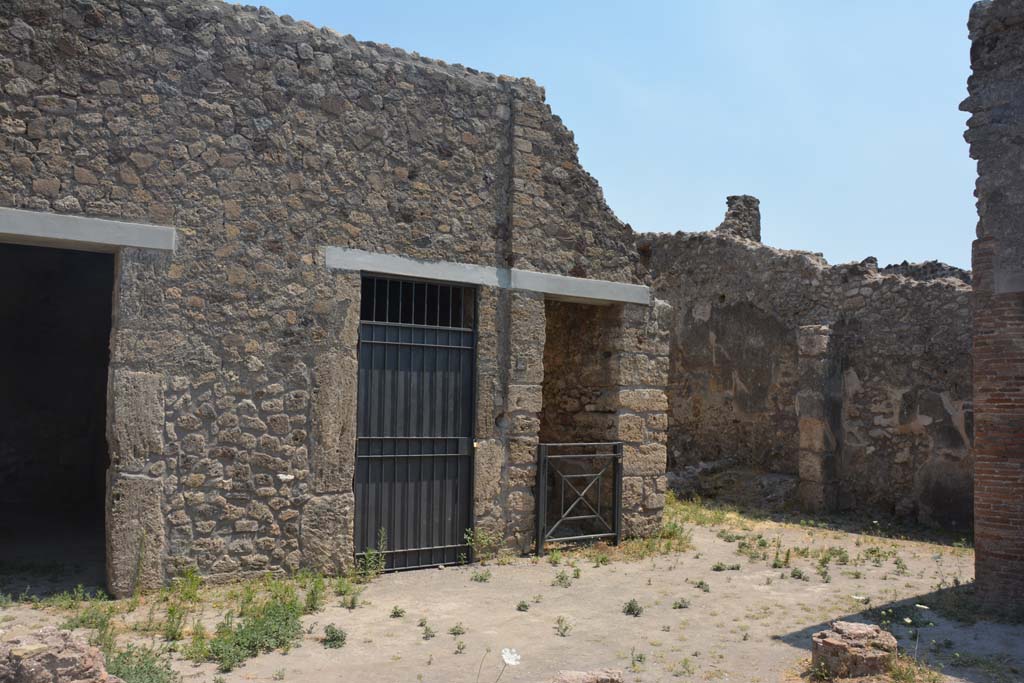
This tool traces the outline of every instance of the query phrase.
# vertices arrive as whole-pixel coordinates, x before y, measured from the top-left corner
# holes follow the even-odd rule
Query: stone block
[[[665,431],[668,427],[668,417],[667,413],[650,413],[645,416],[646,424],[647,428],[653,430]]]
[[[617,359],[618,375],[618,384],[622,386],[664,386],[668,380],[669,360],[667,356],[651,356],[646,354],[632,353],[621,353]]]
[[[479,503],[492,503],[500,496],[502,485],[502,476],[504,461],[504,449],[502,443],[496,440],[480,441],[475,450],[474,471],[475,481],[474,492],[475,500]]]
[[[161,480],[134,476],[130,477],[115,477],[111,482],[107,502],[107,572],[109,588],[116,598],[129,597],[138,590],[151,590],[161,587],[165,580],[163,561],[166,554],[165,520],[161,504],[163,497]]]
[[[622,409],[635,412],[665,412],[668,408],[668,402],[666,392],[661,389],[626,389],[619,391],[619,404]]]
[[[624,538],[634,538],[647,537],[657,533],[661,523],[661,516],[660,511],[657,513],[651,513],[631,511],[627,512],[624,511],[622,521],[622,533]]]
[[[535,413],[519,413],[511,416],[510,434],[521,436],[532,436],[538,434],[540,427],[540,422]]]
[[[657,486],[654,480],[645,481],[643,504],[642,506],[645,511],[651,512],[660,510],[664,507],[665,501],[665,494],[657,490]]]
[[[542,392],[542,386],[539,384],[511,384],[508,390],[508,411],[520,411],[538,413],[542,410],[543,401]]]
[[[510,457],[510,463],[516,465],[535,464],[537,460],[537,448],[539,441],[537,438],[525,437],[514,437],[509,439]]]
[[[801,450],[805,450],[817,452],[829,452],[835,448],[835,439],[828,424],[822,418],[802,417],[799,420],[799,443]]]
[[[530,521],[530,524],[526,527],[532,526],[532,522],[535,514],[535,496],[530,491],[524,490],[518,490],[510,493],[507,502],[507,508],[510,515]]]
[[[476,404],[476,423],[475,434],[478,439],[484,439],[491,438],[496,435],[495,421],[501,406],[502,397],[500,395],[497,376],[493,371],[481,366],[479,354],[484,353],[485,348],[478,346],[478,356]]]
[[[799,474],[801,481],[822,482],[826,481],[825,455],[816,451],[803,451],[799,453]]]
[[[525,466],[518,466],[510,467],[508,473],[508,482],[510,488],[528,488],[536,485],[537,475],[537,469],[535,465],[527,465]]]
[[[800,417],[823,419],[825,415],[826,408],[824,395],[819,391],[808,389],[798,391],[796,398],[796,413]]]
[[[137,472],[141,470],[150,455],[162,453],[163,447],[164,419],[163,378],[159,374],[121,370],[113,372],[113,386],[109,389],[111,407],[109,431],[112,469],[117,472]]]
[[[645,432],[645,421],[643,416],[632,414],[623,414],[618,416],[618,440],[625,442],[640,443],[644,440]]]
[[[643,478],[638,476],[624,476],[622,486],[622,505],[624,509],[635,508],[639,507],[643,504],[644,484]]]
[[[352,354],[326,353],[316,359],[313,370],[314,387],[311,399],[312,405],[311,465],[314,489],[319,493],[351,491],[355,467],[357,382],[358,378],[358,362]]]
[[[625,475],[635,476],[639,475],[648,476],[660,476],[666,474],[667,450],[666,445],[659,443],[649,443],[638,446],[624,445],[623,470]]]
[[[815,633],[812,637],[812,671],[826,672],[831,676],[842,678],[859,678],[887,674],[890,662],[897,652],[897,642],[894,636],[876,625],[837,621],[832,624],[830,629]]]
[[[823,355],[827,352],[830,334],[830,327],[826,325],[805,325],[799,327],[797,342],[799,354],[803,356],[819,356]]]
[[[350,493],[315,496],[309,499],[302,508],[299,527],[299,541],[303,566],[332,575],[338,575],[347,569],[352,559],[354,551],[354,495]]]

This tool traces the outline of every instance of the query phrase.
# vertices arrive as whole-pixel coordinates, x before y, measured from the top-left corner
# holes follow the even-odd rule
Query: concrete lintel
[[[0,208],[0,242],[11,242],[20,244],[99,251],[114,251],[123,247],[133,247],[169,251],[174,251],[176,247],[176,229],[169,227],[132,223],[81,216],[65,215],[5,208]]]
[[[647,305],[651,303],[650,292],[647,286],[584,278],[516,269],[511,270],[511,287],[515,289],[542,292],[556,299],[639,304]]]
[[[646,286],[522,270],[453,262],[423,261],[400,256],[339,247],[326,247],[326,267],[338,270],[361,271],[400,276],[538,292],[557,299],[590,303],[613,303],[650,304],[650,291]]]
[[[503,286],[498,268],[478,265],[453,262],[423,261],[400,256],[339,247],[326,247],[326,266],[331,269],[350,271],[365,271],[383,274],[496,287]]]

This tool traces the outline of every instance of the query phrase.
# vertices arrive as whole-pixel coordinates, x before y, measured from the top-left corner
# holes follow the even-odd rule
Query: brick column
[[[825,391],[830,368],[828,352],[831,329],[826,325],[809,325],[800,327],[798,331],[798,357],[799,389],[797,395],[797,410],[799,430],[799,498],[804,509],[814,512],[823,512],[834,508],[836,499],[835,460],[836,441],[830,426],[827,397]]]
[[[1024,66],[1024,0],[997,0],[973,6],[969,22],[972,74],[968,82],[969,97],[960,107],[972,113],[965,138],[970,144],[971,156],[978,161],[977,202],[979,221],[973,249],[973,365],[975,434],[974,449],[976,579],[980,595],[989,605],[1019,609],[1024,597],[1024,197],[1021,193],[1024,177],[1020,161],[1024,151],[1024,104],[1015,94],[1020,88],[1020,73]]]

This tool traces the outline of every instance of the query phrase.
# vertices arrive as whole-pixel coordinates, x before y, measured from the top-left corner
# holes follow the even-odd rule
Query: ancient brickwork
[[[55,0],[14,0],[0,5],[0,206],[161,224],[177,227],[178,247],[173,254],[123,248],[118,257],[112,341],[108,436],[112,463],[108,520],[111,587],[120,594],[159,583],[189,564],[214,577],[309,566],[336,572],[351,559],[359,274],[327,270],[323,248],[341,246],[431,260],[530,269],[634,283],[641,280],[632,232],[611,214],[594,179],[580,167],[571,134],[544,101],[544,91],[530,80],[499,77],[355,39],[260,9],[200,0],[100,0],[73,5]],[[520,548],[532,544],[533,485],[543,372],[544,297],[484,287],[480,291],[476,514]]]
[[[971,514],[969,286],[958,278],[915,279],[879,272],[873,259],[830,267],[818,254],[774,249],[721,229],[716,232],[651,236],[641,248],[650,263],[656,295],[673,304],[670,387],[670,465],[678,471],[698,464],[720,462],[719,469],[801,475],[808,445],[821,454],[834,449],[834,476],[838,486],[826,507],[886,511],[937,523],[966,526]],[[799,328],[808,325],[829,325],[826,359],[813,363],[800,345]],[[808,385],[810,365],[817,374]]]
[[[994,606],[1016,609],[1024,598],[1024,381],[1024,199],[1021,195],[1021,136],[1024,131],[1024,106],[1021,102],[1020,70],[1024,65],[1024,3],[1020,0],[996,0],[974,4],[969,21],[972,73],[968,82],[969,96],[960,107],[972,114],[965,137],[978,164],[976,192],[979,220],[973,250],[974,306],[975,516],[976,581],[983,597]]]

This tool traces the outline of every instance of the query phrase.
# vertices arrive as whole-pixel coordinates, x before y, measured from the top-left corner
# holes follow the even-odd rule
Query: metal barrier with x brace
[[[621,541],[622,442],[602,443],[543,443],[538,445],[538,463],[536,555],[544,555],[544,544],[549,541],[573,541],[611,538],[616,545]],[[559,518],[548,527],[549,479],[552,474],[558,484]],[[561,535],[556,534],[563,523],[589,522],[598,530],[592,533]],[[611,520],[607,519],[605,507],[602,502],[603,481],[606,476],[612,476]],[[574,462],[592,465],[593,471],[568,473],[564,466]],[[595,493],[587,498],[592,489]]]

